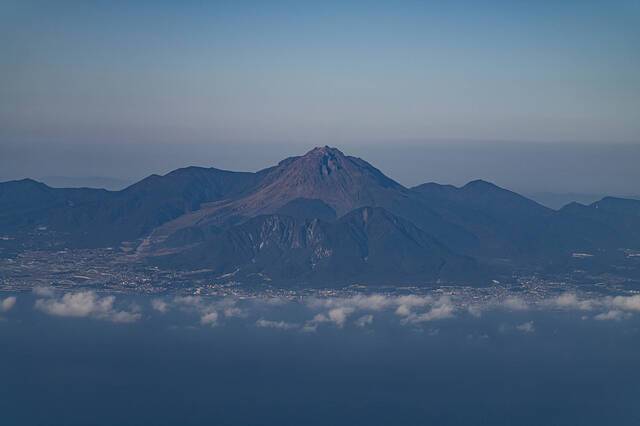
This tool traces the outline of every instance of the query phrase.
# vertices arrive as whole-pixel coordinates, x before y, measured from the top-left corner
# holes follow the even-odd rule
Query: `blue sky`
[[[386,140],[471,139],[488,140],[637,142],[640,131],[640,11],[639,2],[579,1],[555,2],[419,2],[395,1],[383,2],[301,1],[279,2],[150,2],[32,2],[23,0],[2,5],[2,103],[0,111],[4,132],[12,136],[40,136],[44,133],[89,139],[91,134],[106,133],[129,138],[179,137],[195,141],[310,141],[335,140],[342,143]]]
[[[288,144],[298,153],[313,145],[328,144],[344,148],[394,144],[421,146],[448,141],[522,143],[640,143],[640,3],[636,1],[229,1],[5,1],[0,2],[0,150],[14,152],[17,145],[39,144],[53,150],[69,150],[68,144],[96,145],[102,153],[105,144],[203,144],[239,148]],[[72,170],[74,164],[55,166]]]

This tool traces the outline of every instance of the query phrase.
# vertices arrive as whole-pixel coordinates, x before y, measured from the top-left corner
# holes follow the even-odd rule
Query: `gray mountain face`
[[[210,168],[190,167],[176,170],[164,176],[152,175],[121,191],[111,191],[83,188],[55,189],[29,179],[0,184],[0,232],[19,236],[41,226],[56,231],[63,244],[74,247],[97,247],[114,244],[143,237],[160,225],[187,213],[199,209],[203,203],[236,196],[253,186],[260,178],[260,174],[231,172]]]
[[[352,211],[333,222],[279,215],[259,215],[208,238],[201,244],[180,253],[156,258],[158,264],[168,264],[196,269],[205,265],[217,274],[235,273],[237,278],[246,279],[256,274],[279,282],[290,281],[326,285],[330,283],[347,283],[360,280],[370,283],[386,283],[391,279],[397,284],[412,284],[445,280],[467,279],[481,273],[474,260],[453,253],[441,243],[409,222],[398,217],[381,208],[363,207]]]
[[[136,246],[140,261],[178,268],[208,269],[220,274],[234,273],[247,279],[256,276],[284,282],[311,282],[429,283],[462,280],[482,281],[488,273],[557,268],[575,252],[640,249],[640,201],[610,198],[588,205],[573,203],[556,212],[518,194],[483,181],[474,181],[460,188],[431,183],[408,189],[396,182],[365,161],[326,146],[314,149],[303,156],[287,158],[273,167],[254,173],[232,172],[209,168],[187,167],[162,176],[153,175],[121,191],[89,189],[55,189],[31,180],[0,183],[0,235],[7,236],[14,249],[118,246],[125,241]],[[35,239],[34,229],[48,230]]]
[[[335,148],[323,147],[314,149],[303,156],[284,159],[278,166],[259,173],[263,176],[255,187],[242,196],[205,204],[202,208],[168,222],[153,231],[143,247],[144,253],[162,252],[166,241],[175,233],[200,235],[207,229],[229,226],[259,215],[276,213],[288,208],[298,200],[314,200],[327,206],[339,217],[359,207],[381,207],[394,214],[410,221],[426,232],[441,240],[446,240],[457,249],[477,244],[475,236],[456,224],[439,215],[417,194],[389,178],[364,160],[347,156]]]

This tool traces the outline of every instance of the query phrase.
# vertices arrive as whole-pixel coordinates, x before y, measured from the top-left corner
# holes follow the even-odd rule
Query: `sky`
[[[106,176],[131,180],[180,165],[176,160],[234,169],[259,169],[285,156],[299,154],[316,145],[332,145],[365,158],[378,156],[389,172],[407,185],[435,179],[456,183],[468,177],[493,177],[518,188],[547,189],[555,179],[563,190],[629,192],[640,176],[626,165],[640,159],[640,81],[640,1],[320,1],[58,1],[4,0],[0,2],[0,178],[56,176]],[[495,175],[496,164],[484,166],[482,158],[494,156],[497,163],[524,162],[533,170],[524,175],[517,170]],[[533,174],[550,162],[568,167],[568,173],[546,176],[546,182]],[[421,161],[439,163],[443,171],[432,172],[407,164]],[[597,164],[598,172],[588,170],[587,164]],[[571,161],[571,151],[584,162]],[[442,154],[442,161],[424,157]],[[468,160],[479,156],[481,165]]]

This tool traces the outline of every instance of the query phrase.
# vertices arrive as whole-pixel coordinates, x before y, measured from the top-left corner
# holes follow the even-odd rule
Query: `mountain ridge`
[[[487,271],[508,274],[516,270],[538,271],[549,265],[562,265],[567,271],[575,267],[571,260],[573,253],[640,249],[640,201],[607,197],[588,205],[571,204],[555,211],[523,196],[478,178],[460,187],[430,182],[407,189],[364,160],[346,155],[336,148],[325,146],[312,149],[304,155],[285,158],[274,166],[255,172],[237,172],[204,167],[184,167],[162,175],[150,176],[119,191],[83,188],[55,189],[31,179],[0,183],[0,234],[8,237],[1,242],[18,250],[119,246],[125,242],[136,247],[136,261],[185,267],[212,268],[229,273],[230,269],[270,275],[279,280],[334,281],[407,282],[413,279],[432,282],[486,276]],[[292,237],[316,230],[323,233],[323,244],[306,241],[302,248],[294,245]],[[339,254],[311,269],[315,256],[327,250]],[[280,235],[257,231],[268,224],[290,232]],[[278,248],[268,252],[254,252],[260,242]],[[369,264],[364,259],[368,251],[375,253]]]

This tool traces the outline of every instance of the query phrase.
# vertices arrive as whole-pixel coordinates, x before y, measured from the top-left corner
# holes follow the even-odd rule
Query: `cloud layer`
[[[49,315],[64,317],[89,317],[119,323],[129,323],[138,321],[141,317],[141,313],[134,309],[126,310],[118,310],[115,306],[116,296],[105,296],[101,297],[92,291],[83,291],[74,293],[67,293],[58,298],[52,297],[36,300],[35,304],[35,308]]]
[[[0,299],[0,312],[7,312],[9,311],[15,306],[17,299],[15,296],[11,296],[4,299]]]
[[[583,318],[601,321],[620,321],[631,318],[640,311],[640,295],[596,296],[567,292],[544,298],[536,299],[525,296],[505,294],[482,299],[462,296],[454,292],[447,294],[437,290],[432,293],[419,295],[357,294],[340,297],[326,297],[314,296],[293,300],[263,297],[247,298],[211,298],[191,295],[183,296],[156,297],[149,300],[148,311],[150,315],[167,315],[171,313],[180,313],[195,317],[197,324],[203,327],[217,327],[234,320],[260,328],[314,332],[321,327],[332,327],[338,329],[349,327],[365,329],[373,327],[377,314],[382,314],[401,325],[422,328],[428,323],[447,320],[456,317],[479,318],[492,311],[511,311],[521,316],[544,310],[569,311],[580,312]],[[40,287],[32,291],[36,297],[35,309],[53,316],[100,319],[120,323],[136,322],[142,318],[142,308],[132,305],[118,304],[114,295],[101,296],[92,291],[70,292],[58,295],[52,288]],[[293,303],[297,304],[307,317],[291,323],[281,318],[284,307]],[[509,329],[531,334],[535,329],[533,321],[526,321]],[[0,298],[0,312],[7,312],[16,304],[16,297]]]

